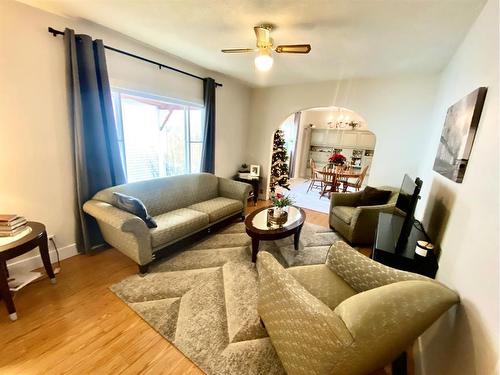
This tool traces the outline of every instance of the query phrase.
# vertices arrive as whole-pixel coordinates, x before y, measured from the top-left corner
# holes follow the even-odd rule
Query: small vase
[[[270,208],[268,215],[268,222],[272,225],[276,225],[280,227],[286,223],[288,219],[288,206],[282,207],[276,207],[276,206],[271,209]]]
[[[273,217],[278,218],[282,216],[284,212],[284,207],[274,207],[273,213]]]

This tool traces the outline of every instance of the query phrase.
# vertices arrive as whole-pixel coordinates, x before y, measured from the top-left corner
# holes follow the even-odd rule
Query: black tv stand
[[[407,271],[421,274],[428,277],[434,278],[438,269],[437,259],[434,252],[428,252],[427,256],[423,257],[415,253],[416,244],[418,240],[423,240],[430,241],[425,232],[413,225],[408,238],[406,242],[402,242],[398,244],[399,235],[405,218],[397,215],[385,213],[380,213],[372,255],[372,259],[391,267]]]

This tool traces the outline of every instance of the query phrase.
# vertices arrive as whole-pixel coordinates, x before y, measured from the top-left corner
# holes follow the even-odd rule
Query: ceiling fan
[[[271,55],[272,51],[279,53],[287,53],[306,54],[310,52],[311,48],[310,44],[279,45],[275,47],[273,45],[273,40],[270,36],[270,32],[274,27],[271,25],[263,25],[259,26],[255,26],[254,31],[257,39],[256,46],[258,48],[240,48],[222,49],[222,53],[236,53],[259,52],[255,59],[255,65],[258,70],[263,71],[267,71],[273,66],[273,59]]]

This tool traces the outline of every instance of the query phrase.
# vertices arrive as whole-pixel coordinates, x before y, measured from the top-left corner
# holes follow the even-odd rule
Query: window
[[[201,153],[203,138],[203,108],[198,106],[178,103],[140,94],[133,94],[119,90],[112,90],[113,102],[119,137],[120,147],[126,167],[127,180],[130,182],[188,173],[195,173],[200,171]]]

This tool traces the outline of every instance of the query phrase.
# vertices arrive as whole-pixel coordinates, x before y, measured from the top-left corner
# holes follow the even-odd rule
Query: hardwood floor
[[[52,286],[46,278],[21,290],[14,298],[20,320],[11,323],[1,300],[0,307],[0,374],[12,375],[55,374],[204,374],[194,364],[146,323],[111,292],[109,286],[137,272],[137,265],[114,248],[91,256],[76,256],[62,261],[62,271],[57,276],[57,284]],[[307,222],[328,227],[328,215],[306,209]],[[259,201],[257,207],[262,207],[268,203]],[[248,212],[254,211],[255,207],[250,206]]]
[[[77,256],[63,261],[57,284],[52,286],[46,279],[24,288],[14,299],[20,320],[11,323],[3,306],[0,315],[0,374],[149,374],[204,374],[193,363],[155,331],[111,292],[109,286],[137,272],[137,265],[114,249],[91,256]]]

